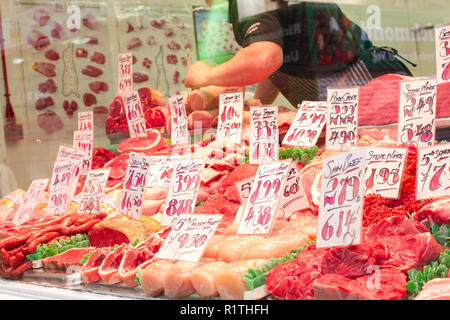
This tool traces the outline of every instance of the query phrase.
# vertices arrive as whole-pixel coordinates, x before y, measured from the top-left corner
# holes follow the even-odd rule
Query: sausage
[[[28,245],[27,250],[31,253],[35,252],[36,249],[39,244],[46,243],[50,241],[59,236],[60,236],[60,233],[58,232],[49,232],[34,240]]]
[[[27,239],[26,244],[28,245],[33,241],[38,238],[48,233],[52,232],[56,232],[61,233],[62,229],[63,228],[59,225],[54,225],[56,226],[50,226],[42,230],[34,231],[36,232],[31,233],[30,237]]]
[[[10,276],[15,279],[19,278],[24,272],[32,268],[32,262],[28,260],[10,272]]]
[[[69,228],[67,235],[73,235],[81,233],[85,233],[91,230],[92,227],[96,224],[102,221],[101,219],[93,219],[95,220],[91,220],[82,225],[78,226],[73,226]]]
[[[25,243],[30,235],[30,233],[25,233],[27,234],[18,235],[14,235],[4,239],[0,241],[0,248],[3,248],[7,250],[14,248],[21,245],[21,244]]]

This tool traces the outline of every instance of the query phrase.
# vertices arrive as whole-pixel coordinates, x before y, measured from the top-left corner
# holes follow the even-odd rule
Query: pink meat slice
[[[105,257],[100,267],[98,272],[103,282],[107,284],[115,284],[120,282],[121,278],[118,271],[123,257],[126,251],[128,250],[129,246],[128,244],[122,244],[122,245]]]
[[[111,253],[110,249],[103,247],[105,248],[98,248],[90,255],[88,259],[85,263],[80,271],[81,277],[84,283],[91,283],[99,281],[101,278],[99,274],[99,269],[104,259]]]

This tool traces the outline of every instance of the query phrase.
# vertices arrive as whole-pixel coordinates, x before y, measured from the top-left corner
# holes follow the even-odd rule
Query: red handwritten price
[[[172,145],[182,144],[186,144],[189,142],[189,138],[187,128],[187,122],[186,109],[184,103],[183,96],[178,95],[170,98],[169,100],[169,104],[171,115],[171,135]]]
[[[250,112],[251,114],[251,120],[250,153],[250,163],[255,164],[271,163],[278,161],[279,138],[278,133],[277,119],[278,107],[253,107]]]
[[[79,112],[78,115],[78,130],[81,131],[92,131],[93,129],[93,113],[92,111],[88,111],[86,112]]]
[[[147,135],[144,116],[143,115],[142,107],[140,103],[139,95],[136,91],[132,91],[125,94],[123,96],[129,129],[131,137],[147,137]]]
[[[419,149],[419,156],[417,186],[417,199],[420,200],[438,197],[446,195],[450,195],[450,144],[445,144],[443,145],[434,146],[429,148]]]
[[[100,169],[96,170],[89,171],[84,184],[81,196],[81,199],[78,208],[78,212],[83,213],[96,213],[100,212],[100,208],[104,191],[109,175],[110,169]]]
[[[217,141],[227,141],[237,143],[241,142],[242,127],[243,107],[243,93],[230,93],[228,94],[223,94],[219,95],[219,118],[218,129],[216,137]]]
[[[122,94],[128,92],[132,90],[133,82],[132,73],[133,75],[132,66],[132,61],[133,61],[131,53],[128,53],[124,54],[119,54],[118,57],[118,67],[119,71],[118,82],[118,88],[119,94]]]
[[[444,26],[446,27],[436,28],[435,31],[436,58],[437,80],[437,84],[448,82],[450,79],[450,26]]]
[[[29,220],[32,212],[36,206],[39,199],[47,185],[49,181],[48,179],[42,179],[38,180],[33,180],[28,189],[25,195],[24,199],[22,203],[19,207],[14,216],[13,221],[18,224],[21,224]]]

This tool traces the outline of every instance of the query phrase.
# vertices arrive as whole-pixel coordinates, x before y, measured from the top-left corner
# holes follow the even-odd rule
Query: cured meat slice
[[[48,79],[48,80],[39,84],[39,91],[42,93],[55,93],[57,89],[56,85],[53,79]]]
[[[248,260],[238,261],[230,263],[222,270],[215,276],[215,282],[216,289],[219,293],[220,297],[225,300],[243,300],[244,296],[244,292],[247,290],[245,282],[242,276],[251,268],[255,269],[259,267],[264,264],[267,260],[259,259],[255,259],[253,260]]]
[[[35,108],[38,110],[42,110],[46,108],[47,107],[52,106],[54,105],[54,101],[52,97],[48,96],[49,97],[42,97],[37,100],[35,104]]]
[[[82,70],[82,73],[87,76],[92,77],[98,77],[102,75],[103,73],[104,72],[100,69],[90,65],[87,66],[87,67]]]
[[[193,262],[179,261],[170,266],[167,271],[164,278],[164,292],[166,296],[173,298],[182,298],[190,295],[195,292],[190,278],[193,270],[202,264],[198,262]]]
[[[62,129],[63,127],[63,123],[61,119],[55,112],[48,110],[45,113],[38,115],[37,119],[37,123],[39,127],[43,129],[47,134],[51,134]]]
[[[106,60],[105,55],[99,52],[94,52],[90,59],[91,61],[101,65],[105,64]]]
[[[60,56],[59,55],[55,50],[51,49],[49,50],[45,53],[45,57],[50,60],[52,61],[56,61],[60,59]]]
[[[200,297],[205,299],[215,297],[219,294],[216,288],[215,283],[215,279],[218,274],[227,266],[227,263],[222,261],[216,261],[201,266],[193,270],[191,276],[191,281],[195,291]]]
[[[99,94],[101,91],[106,92],[109,90],[108,84],[102,81],[96,81],[89,83],[89,87],[94,93]]]
[[[98,248],[91,254],[85,263],[82,267],[80,271],[81,276],[83,283],[91,283],[99,281],[101,278],[99,274],[99,269],[103,261],[111,252],[109,248]]]
[[[141,47],[143,43],[142,42],[140,38],[136,37],[134,37],[129,40],[126,45],[127,50],[132,50]]]
[[[140,83],[145,82],[149,80],[149,78],[147,74],[142,72],[133,72],[133,82],[138,83]]]
[[[90,13],[88,13],[82,20],[82,24],[87,28],[91,30],[96,30],[99,26],[100,24],[94,15]]]
[[[60,254],[50,257],[41,260],[44,269],[49,270],[53,270],[68,271],[69,267],[74,272],[81,268],[81,261],[84,255],[88,254],[92,250],[95,248],[73,248]]]
[[[115,284],[121,281],[118,271],[121,261],[125,253],[129,247],[128,244],[123,244],[106,256],[99,268],[98,272],[103,282],[107,284]]]
[[[36,62],[32,65],[32,69],[37,72],[47,77],[54,77],[56,76],[55,69],[56,66],[54,64],[45,62]]]
[[[134,138],[130,138],[123,141],[119,144],[117,150],[121,153],[133,151],[133,152],[150,153],[157,151],[163,147],[167,143],[162,136],[160,132],[154,129],[147,129],[147,137],[138,139]]]
[[[33,19],[39,24],[39,26],[43,27],[47,24],[50,19],[50,16],[47,11],[41,8],[36,10],[33,15]]]
[[[95,95],[94,95],[90,93],[85,93],[83,96],[83,101],[85,105],[85,106],[89,107],[97,103],[97,99],[96,99]]]
[[[140,281],[141,286],[146,296],[155,297],[161,295],[164,291],[164,281],[166,274],[170,267],[173,263],[171,261],[163,260],[157,260],[148,266],[144,268],[141,274]]]

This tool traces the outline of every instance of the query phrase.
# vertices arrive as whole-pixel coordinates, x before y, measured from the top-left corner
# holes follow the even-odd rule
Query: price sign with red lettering
[[[133,62],[132,53],[123,53],[118,55],[118,90],[119,94],[123,94],[132,91],[133,79],[133,73],[132,68]]]
[[[239,144],[241,143],[242,123],[243,119],[243,92],[237,93],[219,94],[219,115],[216,139],[218,141],[224,141],[231,142]]]
[[[88,111],[86,112],[78,112],[78,130],[81,131],[93,131],[93,113],[92,111]]]
[[[421,200],[450,195],[450,144],[442,144],[427,148],[419,149],[418,154],[418,168],[416,194],[417,200]]]
[[[71,182],[73,178],[73,171],[77,164],[74,160],[60,160],[55,162],[53,170],[53,173],[49,188],[49,195],[47,211],[52,214],[58,214],[65,213],[71,198]]]
[[[86,156],[84,151],[76,148],[63,145],[60,145],[57,157],[56,162],[63,160],[71,160],[75,161],[75,165],[71,177],[71,185],[69,193],[69,200],[74,196],[77,186],[80,174],[81,174],[81,169],[83,162]]]
[[[365,163],[365,150],[357,150],[355,151],[328,158],[324,160],[323,167],[320,202],[318,220],[317,247],[349,246],[361,243],[361,237],[362,217]]]
[[[436,101],[436,79],[423,79],[407,80],[401,81],[399,112],[398,133],[397,144],[414,145],[419,148],[421,148],[433,145],[435,140]]]
[[[278,161],[279,137],[279,133],[277,120],[278,116],[278,106],[264,106],[262,107],[254,107],[250,108],[250,128],[251,130],[249,152],[249,162],[252,164],[266,164],[276,162]]]
[[[86,176],[90,169],[92,164],[93,144],[93,131],[74,131],[73,147],[84,152],[84,157],[82,161],[81,171],[80,176]]]
[[[396,149],[392,148],[385,148],[371,147],[366,149],[366,161],[365,184],[365,195],[372,194],[378,194],[385,198],[398,199],[400,192],[401,184],[407,152],[407,148],[400,148]]]
[[[13,222],[19,225],[29,220],[32,212],[36,206],[39,199],[47,186],[49,179],[39,179],[37,180],[33,180],[28,189],[26,193],[23,201],[20,206],[17,210],[13,218]]]
[[[287,175],[286,181],[283,188],[282,196],[280,201],[278,210],[280,214],[280,217],[287,217],[297,211],[309,208],[310,206],[305,192],[302,184],[300,180],[299,171],[297,166],[295,162],[292,162]]]
[[[242,218],[240,222],[237,234],[270,234],[276,218],[278,205],[281,198],[286,179],[290,165],[290,161],[284,161],[264,165],[260,165],[256,174],[255,179],[252,185],[249,198],[248,198]]]
[[[174,165],[180,161],[182,157],[176,156],[153,156],[149,157],[150,161],[150,165],[149,176],[147,186],[152,187],[169,187],[171,180],[171,176],[174,169]]]
[[[310,147],[316,144],[326,122],[327,102],[307,101],[303,101],[299,108],[296,116],[283,140],[283,145],[292,146]]]
[[[132,91],[124,94],[123,99],[125,107],[125,111],[128,124],[129,128],[130,136],[133,138],[147,137],[147,133],[146,128],[143,112],[138,93],[136,91]]]
[[[222,215],[204,214],[183,214],[173,220],[172,228],[167,238],[156,255],[158,259],[178,260],[196,262],[200,260],[208,243],[218,226],[222,218]]]
[[[436,58],[437,76],[437,84],[444,83],[450,81],[450,26],[446,26],[444,27],[436,28],[435,31]]]
[[[348,88],[328,88],[327,95],[328,104],[326,126],[326,150],[333,150],[346,151],[356,147],[357,141],[358,112],[359,96],[359,87],[352,87]]]
[[[99,213],[102,200],[104,194],[104,190],[110,173],[110,169],[98,169],[89,171],[84,184],[81,197],[78,208],[78,213]]]
[[[174,170],[172,173],[171,181],[162,217],[161,225],[166,226],[170,226],[175,218],[183,214],[191,214],[194,210],[201,181],[201,174],[204,167],[204,159],[195,159],[191,160],[187,160],[174,164]]]
[[[130,152],[130,155],[125,176],[120,207],[120,211],[133,218],[139,220],[141,214],[146,183],[149,167],[149,162],[147,157],[138,153]]]
[[[189,143],[189,137],[188,132],[186,110],[184,100],[182,95],[177,95],[169,98],[169,105],[171,116],[171,141],[172,145],[183,145]]]
[[[253,184],[254,178],[250,178],[248,179],[242,180],[235,183],[235,185],[238,191],[241,201],[242,204],[245,205],[250,195],[250,191]]]

